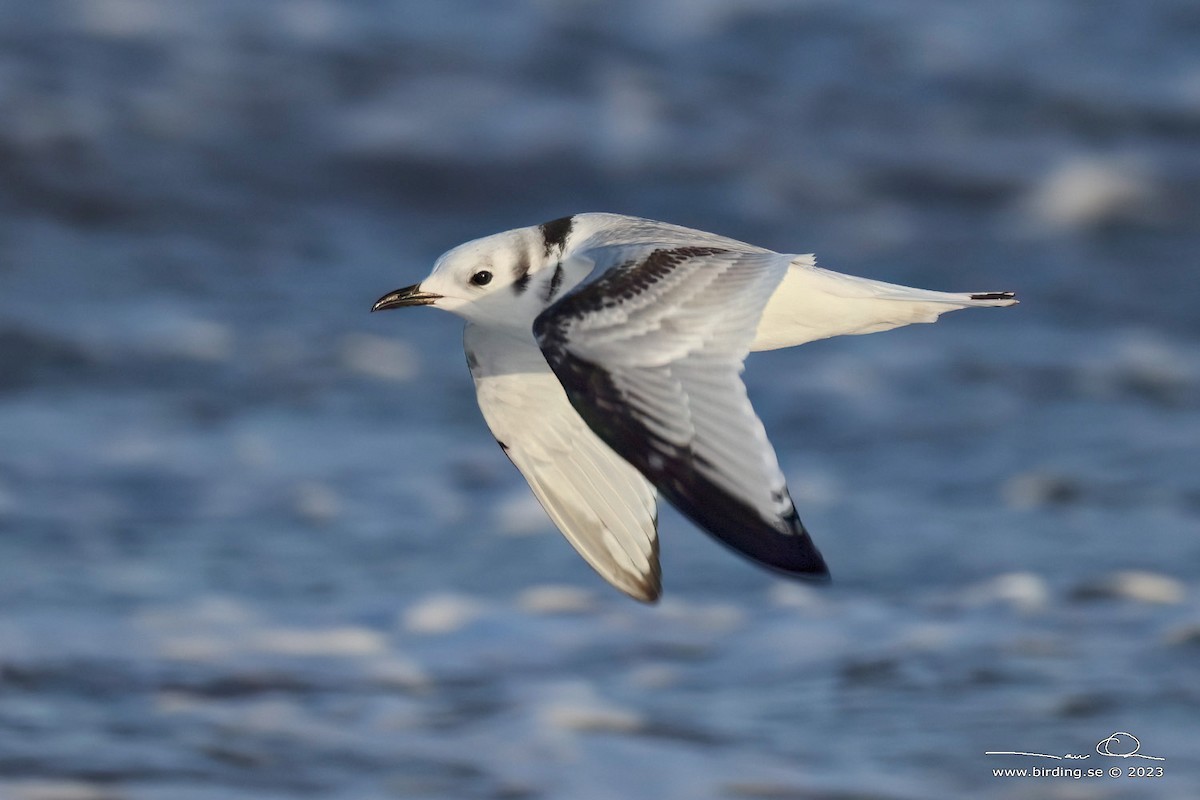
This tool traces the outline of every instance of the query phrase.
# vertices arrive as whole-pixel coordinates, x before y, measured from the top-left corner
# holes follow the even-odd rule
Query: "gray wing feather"
[[[748,399],[740,374],[764,307],[786,272],[791,257],[763,251],[730,250],[716,244],[708,246],[607,246],[577,254],[593,259],[603,275],[549,307],[534,323],[534,332],[547,361],[579,414],[602,440],[649,479],[667,499],[712,535],[752,559],[785,572],[809,578],[827,578],[828,570],[796,514],[775,454]]]

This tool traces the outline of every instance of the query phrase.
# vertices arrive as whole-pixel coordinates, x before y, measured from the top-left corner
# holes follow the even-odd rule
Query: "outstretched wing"
[[[661,595],[661,575],[658,557],[656,498],[653,486],[589,429],[571,404],[532,338],[520,339],[468,326],[464,338],[468,362],[475,380],[479,405],[494,436],[515,466],[519,469],[548,515],[583,558],[609,583],[639,601],[653,602]]]
[[[574,254],[594,260],[602,276],[551,306],[533,324],[538,343],[576,410],[599,437],[643,474],[684,514],[730,547],[763,564],[794,575],[817,579],[828,578],[827,566],[798,518],[772,446],[748,399],[740,374],[764,306],[782,279],[792,256],[714,246],[602,247]]]

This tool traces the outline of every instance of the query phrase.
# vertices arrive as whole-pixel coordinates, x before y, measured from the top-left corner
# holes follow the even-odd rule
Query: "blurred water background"
[[[949,2],[717,0],[408,3],[397,0],[0,0],[0,797],[27,800],[282,798],[676,798],[1189,797],[1200,782],[1200,278],[1200,6],[1191,0]],[[378,295],[424,277],[437,254],[469,238],[589,209],[630,213],[700,227],[791,252],[814,252],[831,269],[934,289],[1019,291],[1019,308],[960,312],[931,325],[754,356],[746,378],[798,502],[836,577],[826,591],[786,582],[738,560],[668,510],[661,519],[666,598],[645,609],[604,586],[555,532],[488,434],[474,403],[456,318],[426,310],[368,316]],[[1136,734],[1165,779],[992,778],[991,769],[1058,763],[983,755],[988,749],[1085,754],[1116,729]],[[1085,767],[1131,766],[1094,755]]]

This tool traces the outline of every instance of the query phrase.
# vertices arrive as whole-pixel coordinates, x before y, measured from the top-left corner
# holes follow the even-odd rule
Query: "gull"
[[[469,241],[442,254],[425,280],[382,296],[371,310],[433,305],[465,318],[464,347],[482,415],[500,447],[524,477],[548,516],[588,564],[613,586],[640,602],[655,603],[662,591],[657,530],[657,493],[710,535],[760,565],[803,580],[828,581],[828,567],[798,515],[773,448],[740,378],[748,352],[783,348],[838,335],[871,333],[935,319],[944,312],[976,306],[1010,306],[1017,302],[1012,292],[951,293],[923,290],[840,274],[816,266],[813,255],[783,254],[715,234],[657,221],[607,213],[582,213]]]

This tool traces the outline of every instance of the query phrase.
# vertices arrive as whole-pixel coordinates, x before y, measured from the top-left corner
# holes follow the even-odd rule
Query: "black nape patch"
[[[539,227],[543,237],[545,255],[550,255],[554,249],[562,250],[565,246],[567,238],[573,226],[573,216],[567,216],[543,223]]]

